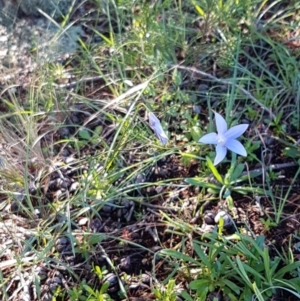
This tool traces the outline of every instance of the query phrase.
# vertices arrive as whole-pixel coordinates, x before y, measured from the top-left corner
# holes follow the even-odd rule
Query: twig
[[[20,263],[24,264],[28,264],[28,263],[32,262],[37,259],[36,256],[33,256],[29,257],[22,258],[19,260],[14,259],[8,260],[7,260],[0,262],[0,270],[2,271],[7,268],[14,266]]]
[[[272,113],[270,109],[269,109],[255,98],[251,93],[237,84],[234,83],[228,80],[218,78],[210,74],[199,70],[193,67],[188,67],[180,65],[175,65],[171,64],[171,66],[179,69],[182,70],[188,71],[192,73],[193,72],[213,80],[219,83],[225,84],[228,85],[233,85],[249,98],[254,102],[261,107],[267,112],[269,113],[270,117],[272,117],[272,119],[275,119],[276,116]]]
[[[275,170],[287,168],[297,166],[297,163],[293,162],[289,162],[287,163],[277,164],[273,164],[268,166],[267,165],[265,169],[268,170]],[[244,175],[256,173],[263,173],[264,168],[257,168],[259,169],[255,169],[244,172],[241,175],[243,176]]]

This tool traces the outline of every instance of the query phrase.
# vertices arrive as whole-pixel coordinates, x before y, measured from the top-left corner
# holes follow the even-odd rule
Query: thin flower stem
[[[171,64],[170,66],[172,67],[179,68],[177,69],[188,71],[192,73],[194,72],[195,73],[206,77],[220,83],[228,85],[233,85],[238,89],[245,95],[262,108],[267,112],[268,112],[271,118],[274,119],[275,119],[276,116],[272,113],[270,109],[269,109],[255,98],[251,93],[242,87],[228,80],[218,78],[210,74],[199,70],[194,67],[188,67],[180,65],[175,65]]]

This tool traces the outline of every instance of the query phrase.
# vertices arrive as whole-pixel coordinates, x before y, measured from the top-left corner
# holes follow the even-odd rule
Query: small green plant
[[[170,279],[165,289],[157,286],[154,289],[154,294],[156,298],[155,300],[158,301],[176,301],[177,297],[178,294],[174,291],[175,287],[175,281],[174,279]]]
[[[250,301],[254,298],[263,301],[275,295],[277,289],[286,290],[298,297],[300,289],[300,281],[298,277],[292,277],[293,274],[299,270],[300,262],[290,262],[281,268],[283,261],[278,257],[270,259],[269,251],[265,244],[265,240],[264,236],[260,236],[254,239],[246,236],[236,234],[229,237],[221,237],[216,233],[205,235],[205,239],[209,242],[202,242],[193,240],[193,245],[195,256],[190,256],[178,251],[172,250],[163,250],[161,254],[172,258],[181,262],[181,273],[185,273],[187,278],[191,278],[189,288],[194,291],[198,301],[205,301],[209,293],[218,291],[222,291],[224,295],[234,301],[241,300],[246,301]],[[183,296],[187,300],[192,300],[193,294],[189,294],[184,291]]]
[[[270,231],[270,229],[277,226],[277,224],[268,217],[269,218],[264,219],[266,218],[260,218],[260,220],[264,226],[265,231],[268,231],[266,232]]]
[[[298,270],[300,266],[300,262],[292,262],[288,263],[282,267],[283,263],[279,257],[270,258],[269,249],[265,244],[265,240],[264,236],[258,236],[255,240],[246,236],[239,236],[242,240],[234,245],[228,255],[232,254],[233,256],[228,256],[228,262],[234,270],[233,278],[242,283],[243,283],[244,287],[240,300],[252,300],[254,294],[257,300],[263,301],[268,299],[275,295],[277,290],[279,289],[288,291],[298,298],[300,297],[300,281],[298,277],[293,278],[292,276],[294,272]]]
[[[109,282],[104,282],[101,286],[100,290],[95,289],[86,283],[86,282],[85,278],[79,285],[78,287],[75,287],[68,291],[69,296],[71,301],[113,301],[107,292],[107,291],[109,287]],[[100,266],[96,266],[93,268],[93,272],[98,276],[100,282],[101,281],[102,281],[107,272],[106,270],[101,270]]]
[[[184,180],[191,185],[207,188],[209,192],[215,194],[219,194],[220,199],[226,198],[230,209],[233,206],[231,194],[232,191],[243,194],[252,193],[256,193],[265,194],[266,192],[258,187],[255,187],[242,185],[242,182],[249,181],[253,178],[261,174],[261,171],[256,171],[249,174],[242,174],[244,170],[245,165],[241,163],[237,164],[235,160],[233,159],[230,167],[224,177],[221,176],[217,169],[213,164],[209,157],[206,157],[207,166],[212,173],[214,177],[217,181],[214,183],[207,177],[200,177],[188,178]],[[233,154],[233,158],[235,157]]]
[[[93,289],[92,287],[86,284],[85,280],[80,283],[80,284],[78,288],[75,287],[71,289],[68,293],[71,301],[113,301],[110,296],[106,293],[109,286],[109,282],[105,282],[101,287],[100,290]]]

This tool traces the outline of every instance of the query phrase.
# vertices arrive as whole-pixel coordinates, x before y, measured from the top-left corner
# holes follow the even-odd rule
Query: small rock
[[[114,202],[114,201],[108,201],[110,202],[106,202],[106,203],[102,208],[101,210],[106,213],[109,213],[113,211],[115,207],[113,206]]]
[[[101,231],[103,227],[102,223],[100,219],[96,217],[97,218],[93,218],[90,222],[90,226],[89,226],[91,231],[94,233],[99,232]]]
[[[89,220],[86,216],[85,218],[81,218],[78,222],[78,224],[79,226],[83,226],[87,224]]]
[[[141,274],[140,278],[142,283],[149,285],[151,281],[151,277],[147,274],[143,273],[144,274]]]
[[[71,246],[70,242],[68,238],[63,236],[63,237],[58,238],[55,243],[55,247],[57,251],[57,252],[61,253],[70,251],[71,250]]]
[[[208,225],[213,225],[215,224],[215,220],[216,214],[214,212],[210,211],[206,211],[204,214],[204,218],[203,218],[205,223]]]
[[[209,90],[209,86],[206,84],[201,84],[198,86],[198,90],[201,91],[208,91]]]
[[[55,277],[48,279],[46,282],[46,283],[51,291],[53,292],[54,291],[60,286],[62,286],[62,281],[60,277]]]
[[[64,162],[67,164],[69,164],[77,160],[73,157],[71,156],[70,156],[66,158],[65,158]]]
[[[103,283],[107,282],[109,283],[108,292],[115,292],[119,289],[118,280],[117,276],[115,274],[111,273],[108,274],[104,277],[102,281],[103,281]]]
[[[70,192],[74,192],[75,191],[79,188],[80,184],[77,182],[73,182],[75,183],[72,183],[69,189]]]
[[[197,105],[193,105],[193,109],[194,113],[199,114],[201,113],[201,107]]]
[[[121,259],[121,262],[119,266],[120,270],[125,272],[129,272],[131,268],[131,260],[130,256],[128,256],[126,257]]]
[[[216,226],[212,225],[202,224],[201,229],[204,233],[210,233],[214,231],[215,227]]]
[[[216,224],[218,224],[221,218],[223,218],[224,222],[224,228],[226,229],[230,228],[233,224],[233,222],[231,216],[225,211],[219,211],[215,217],[215,219],[214,219]]]

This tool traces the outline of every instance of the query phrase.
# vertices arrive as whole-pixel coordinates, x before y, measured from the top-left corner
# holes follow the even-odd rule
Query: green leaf
[[[201,288],[201,291],[203,287],[208,287],[210,283],[210,280],[208,279],[196,279],[198,280],[193,280],[191,283],[190,281],[189,288],[195,290],[200,290]]]
[[[295,159],[295,158],[300,156],[300,152],[299,152],[298,148],[290,147],[286,147],[283,151],[283,155],[291,158]]]
[[[206,299],[207,294],[209,290],[210,280],[206,279],[198,279],[200,280],[195,280],[190,283],[189,285],[190,289],[196,290],[197,291],[197,295],[198,299],[197,300],[201,301],[205,301]]]
[[[196,186],[202,187],[205,188],[210,188],[218,191],[222,188],[220,186],[203,181],[205,180],[205,179],[197,177],[193,177],[195,178],[186,178],[185,181],[186,182],[189,184]]]
[[[242,173],[244,169],[244,167],[245,165],[241,163],[237,165],[230,177],[230,183],[233,184],[235,183],[236,179],[238,179]]]
[[[205,13],[203,9],[197,4],[196,3],[194,0],[193,2],[192,2],[198,14],[203,17],[205,16]]]
[[[263,253],[263,259],[265,270],[266,279],[269,284],[271,284],[272,278],[271,280],[272,275],[271,277],[270,264],[270,258],[269,253],[267,248],[264,248]]]
[[[239,186],[237,187],[232,187],[231,189],[236,192],[244,195],[250,193],[260,195],[270,195],[270,191],[255,187],[251,187]]]
[[[209,157],[206,157],[207,164],[209,168],[212,172],[214,176],[218,181],[220,183],[223,185],[224,184],[223,180],[221,176],[214,165],[213,164]]]
[[[187,301],[194,301],[194,299],[185,291],[183,291],[180,293],[181,297],[182,297]]]
[[[257,170],[259,171],[254,171],[248,174],[241,176],[235,180],[232,184],[234,184],[249,180],[249,179],[257,177],[261,175],[262,174],[262,170]]]
[[[196,253],[201,260],[205,266],[209,268],[211,265],[211,263],[209,261],[207,256],[201,248],[201,246],[195,242],[194,243],[194,249]]]
[[[259,301],[265,301],[262,294],[258,288],[257,287],[255,281],[252,285],[252,287],[255,293],[255,295]]]
[[[106,236],[102,234],[96,233],[98,234],[91,234],[90,238],[89,239],[89,244],[92,245],[98,244],[100,242],[106,238]]]
[[[286,266],[282,268],[276,273],[274,277],[278,278],[282,278],[286,273],[293,271],[299,268],[300,266],[300,261],[296,262],[295,262]]]
[[[231,195],[230,195],[226,197],[226,200],[228,208],[230,211],[234,208],[234,204],[233,199]]]
[[[250,280],[244,267],[244,266],[239,257],[236,258],[236,262],[238,266],[237,268],[234,264],[233,266],[235,269],[240,275],[243,279],[246,284],[247,282],[247,285],[251,287],[252,285]]]
[[[91,138],[90,133],[86,130],[80,130],[78,134],[80,138],[84,139],[85,140],[90,140]]]
[[[233,173],[235,169],[236,163],[236,154],[234,153],[232,153],[232,158],[230,167],[227,171],[226,176],[225,174],[224,181],[225,185],[228,185],[229,184],[231,180],[231,176]]]
[[[259,280],[265,281],[263,280],[265,280],[264,276],[263,276],[255,269],[251,267],[246,263],[243,263],[243,266],[245,270],[247,273],[247,275],[252,275],[258,279]]]
[[[109,283],[108,281],[107,281],[103,283],[100,290],[100,294],[104,294],[107,290],[108,289],[110,284]]]
[[[112,33],[110,33],[110,37],[109,38],[95,29],[91,27],[91,28],[94,32],[95,34],[99,36],[105,41],[108,46],[114,46],[115,42],[114,44],[114,38]]]
[[[229,300],[234,301],[238,301],[238,299],[231,293],[226,294],[228,295],[229,299]]]
[[[223,281],[226,286],[227,286],[233,291],[237,294],[240,294],[240,289],[236,284],[231,281],[227,279],[223,279],[222,281]]]
[[[300,278],[298,277],[296,278],[295,278],[287,280],[290,288],[292,286],[297,290],[295,291],[300,292]],[[286,287],[288,287],[287,284]]]
[[[191,135],[193,140],[198,141],[202,134],[201,128],[198,126],[194,126],[190,129],[190,133]]]
[[[96,294],[93,289],[89,286],[85,284],[83,286],[84,288],[90,295],[95,296],[96,296]]]
[[[165,255],[176,258],[176,259],[183,260],[183,261],[193,263],[199,266],[200,264],[200,262],[189,256],[180,252],[173,250],[161,250],[160,253],[161,255]]]

